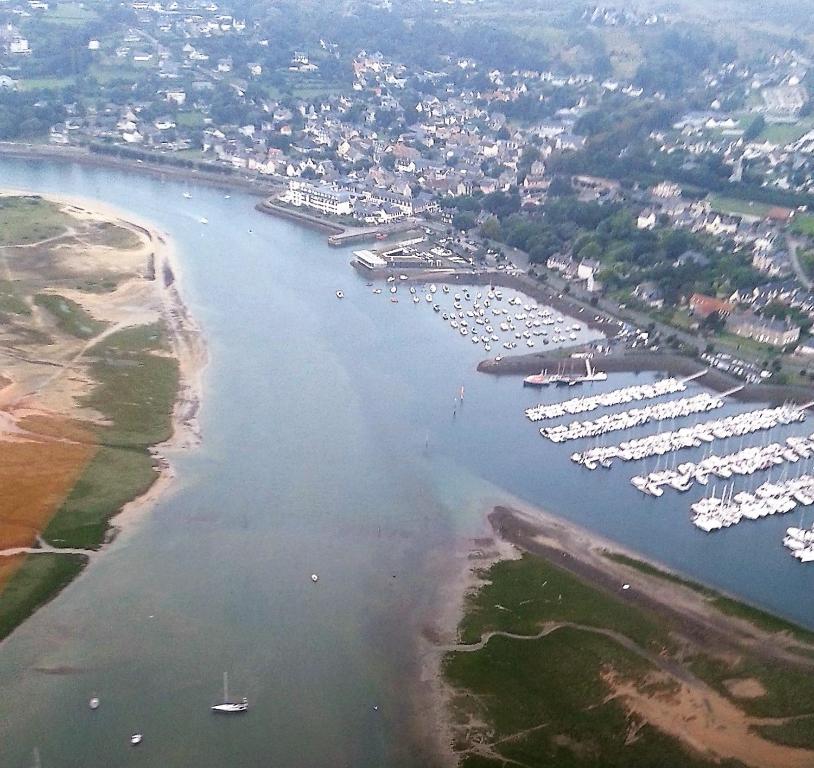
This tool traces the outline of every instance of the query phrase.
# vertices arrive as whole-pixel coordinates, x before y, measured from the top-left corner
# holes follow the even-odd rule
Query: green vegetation
[[[780,725],[766,725],[758,726],[754,729],[765,738],[778,743],[794,747],[810,747],[814,742],[814,716],[796,718]]]
[[[519,560],[498,562],[489,572],[489,581],[468,602],[466,614],[460,626],[461,642],[474,643],[488,631],[499,630],[529,635],[535,634],[546,621],[566,621],[614,630],[626,635],[641,645],[659,650],[669,642],[662,628],[642,611],[630,607],[619,599],[584,584],[569,573],[530,555],[526,555]]]
[[[102,447],[88,464],[79,479],[43,534],[43,538],[54,546],[89,549],[98,549],[104,541],[110,519],[128,502],[146,492],[158,476],[152,458],[145,450],[121,448]]]
[[[32,310],[21,296],[18,290],[18,284],[14,281],[0,280],[0,312],[21,315],[30,315]]]
[[[178,361],[166,354],[166,337],[159,324],[129,328],[110,335],[90,350],[88,354],[95,359],[91,367],[91,373],[98,384],[85,399],[85,404],[101,412],[110,425],[99,428],[100,440],[108,446],[141,447],[150,446],[167,440],[172,433],[171,415],[178,388],[179,376]]]
[[[106,327],[106,323],[96,320],[77,303],[58,294],[41,294],[34,295],[34,303],[45,309],[56,319],[58,328],[68,334],[81,339],[90,339],[98,335]]]
[[[664,735],[649,725],[642,725],[635,740],[627,741],[631,723],[623,705],[617,700],[607,700],[611,688],[599,675],[602,668],[626,679],[643,676],[651,666],[606,638],[567,628],[535,641],[521,641],[498,637],[493,639],[481,652],[448,654],[444,671],[451,683],[471,694],[466,700],[475,718],[484,720],[490,725],[487,741],[499,759],[465,758],[462,766],[504,766],[508,760],[526,766],[629,768],[693,768],[713,765],[709,761],[693,756],[674,739]],[[731,761],[720,763],[726,766],[739,765]]]
[[[727,682],[753,679],[759,681],[767,693],[756,698],[739,700],[738,706],[751,715],[769,717],[790,717],[814,712],[814,676],[798,668],[794,668],[779,662],[762,661],[754,657],[741,657],[733,662],[725,661],[698,653],[690,662],[689,666],[695,674],[724,695],[728,693]],[[814,747],[814,742],[809,742],[805,746]]]
[[[131,250],[139,247],[142,241],[137,234],[130,229],[125,227],[107,222],[103,222],[96,227],[99,234],[97,240],[100,245],[121,250]]]
[[[797,214],[792,222],[792,229],[795,233],[814,237],[814,214]]]
[[[39,553],[28,556],[3,589],[0,598],[1,609],[0,614],[0,640],[10,634],[12,630],[54,596],[72,580],[77,576],[87,563],[88,558],[82,555]]]
[[[37,196],[20,196],[6,197],[0,196],[0,246],[9,245],[27,245],[64,234],[67,230],[70,217],[61,211],[58,205]]]
[[[463,766],[504,766],[513,762],[532,768],[555,765],[559,768],[603,767],[710,766],[716,762],[691,753],[679,742],[630,712],[623,700],[612,695],[616,683],[632,684],[641,695],[667,697],[679,689],[675,679],[659,670],[655,656],[700,678],[750,716],[814,718],[814,679],[804,668],[755,653],[746,644],[738,655],[728,646],[718,649],[713,645],[677,644],[672,633],[682,628],[647,609],[624,601],[536,556],[525,554],[519,560],[498,562],[482,575],[487,579],[468,600],[459,631],[463,643],[471,646],[492,631],[519,636],[493,635],[482,648],[449,652],[444,656],[443,671],[455,691],[453,698],[454,745]],[[716,608],[771,630],[800,632],[800,640],[814,641],[814,635],[748,606],[744,606],[683,578],[621,554],[607,553],[608,558],[658,578],[701,592]],[[799,730],[789,724],[760,728],[763,737],[779,743],[814,748],[814,727],[806,719]],[[761,697],[737,700],[727,686],[739,681],[757,681],[767,692]],[[736,760],[723,760],[717,765],[741,766]],[[544,626],[550,632],[536,638]],[[642,651],[627,645],[631,639]]]
[[[712,209],[717,212],[744,216],[752,216],[761,218],[765,218],[773,206],[768,204],[728,197],[718,194],[711,194],[708,198]]]

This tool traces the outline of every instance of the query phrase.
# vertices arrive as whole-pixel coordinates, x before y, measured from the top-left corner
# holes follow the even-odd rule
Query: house
[[[737,336],[753,340],[773,346],[782,347],[798,342],[800,335],[800,328],[787,320],[783,321],[760,317],[750,312],[732,316],[727,323],[728,329]]]
[[[583,259],[579,264],[577,268],[577,280],[590,280],[594,278],[596,273],[600,267],[598,260],[588,259]]]
[[[640,230],[653,230],[656,224],[657,218],[655,210],[651,209],[646,209],[639,213],[637,220],[637,228]]]
[[[634,296],[642,301],[649,306],[655,308],[662,308],[664,304],[664,298],[660,287],[650,280],[637,285],[633,292]]]
[[[717,312],[723,317],[729,316],[735,309],[734,305],[729,302],[713,297],[698,293],[694,293],[690,298],[689,305],[691,313],[700,319],[704,319],[710,315]]]

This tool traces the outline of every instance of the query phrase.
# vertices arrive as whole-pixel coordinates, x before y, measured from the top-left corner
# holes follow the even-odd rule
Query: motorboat
[[[344,294],[343,291],[339,290],[336,291],[336,296],[339,300],[340,299],[344,298]]]

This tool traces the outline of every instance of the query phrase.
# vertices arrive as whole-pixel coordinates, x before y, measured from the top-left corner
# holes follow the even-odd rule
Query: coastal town
[[[30,109],[30,118],[0,129],[0,138],[53,148],[250,180],[273,193],[267,209],[303,215],[342,231],[392,238],[379,266],[400,270],[405,248],[392,247],[392,239],[404,231],[417,267],[433,269],[438,252],[453,258],[463,272],[516,273],[580,297],[624,320],[640,341],[710,358],[713,364],[747,378],[770,375],[795,382],[806,379],[814,346],[808,340],[814,314],[814,123],[809,95],[811,60],[802,49],[776,47],[762,56],[743,55],[721,43],[700,54],[678,83],[673,74],[623,66],[602,41],[607,30],[622,30],[631,40],[644,33],[680,47],[679,24],[668,15],[625,12],[587,5],[573,22],[605,56],[544,68],[496,66],[499,53],[399,57],[356,46],[346,29],[334,39],[289,33],[283,43],[266,36],[267,27],[243,8],[209,2],[130,3],[103,25],[90,3],[52,3],[30,0],[0,6],[0,97]],[[55,37],[83,43],[68,68],[51,77]],[[609,151],[641,158],[620,168]],[[102,95],[90,101],[82,95],[89,83]],[[445,18],[437,3],[425,3],[427,13]]]

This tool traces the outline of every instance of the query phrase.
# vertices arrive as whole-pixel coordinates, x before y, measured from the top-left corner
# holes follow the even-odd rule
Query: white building
[[[289,189],[283,199],[295,206],[310,208],[324,214],[335,215],[351,215],[353,210],[353,196],[348,192],[325,184],[313,184],[305,181],[291,180],[289,184]]]

